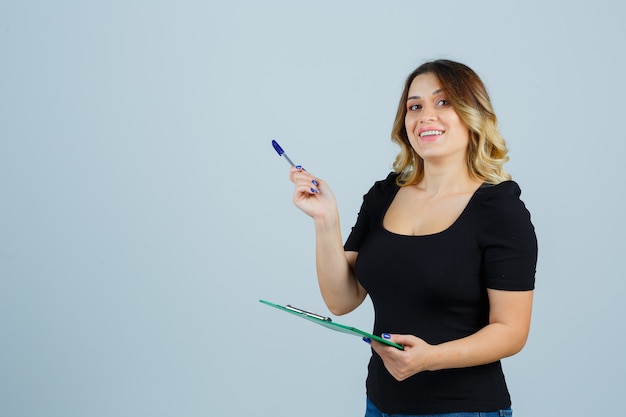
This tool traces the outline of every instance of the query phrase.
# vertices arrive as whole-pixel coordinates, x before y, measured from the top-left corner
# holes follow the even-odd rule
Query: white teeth
[[[433,130],[430,130],[420,133],[420,137],[426,136],[439,135],[443,134],[443,131]]]

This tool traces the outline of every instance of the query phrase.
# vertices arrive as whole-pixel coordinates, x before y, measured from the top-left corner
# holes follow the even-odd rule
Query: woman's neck
[[[422,180],[415,186],[420,190],[431,196],[448,194],[465,193],[463,192],[473,191],[480,186],[482,182],[470,176],[469,170],[465,164],[458,164],[451,166],[445,166],[430,164],[425,164],[424,169],[424,175]]]

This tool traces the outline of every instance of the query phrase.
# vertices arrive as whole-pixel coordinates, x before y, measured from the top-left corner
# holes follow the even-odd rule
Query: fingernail
[[[295,166],[296,169],[302,169],[302,166],[300,165]]]
[[[390,339],[391,337],[391,335],[387,333],[383,333],[382,336],[385,339]]]
[[[313,193],[319,193],[319,192],[318,190],[314,188],[310,188],[310,191]]]
[[[363,337],[362,340],[367,343],[370,344],[371,344],[371,339],[366,337]]]
[[[316,186],[318,186],[319,185],[317,181],[314,179],[313,178],[312,183]]]

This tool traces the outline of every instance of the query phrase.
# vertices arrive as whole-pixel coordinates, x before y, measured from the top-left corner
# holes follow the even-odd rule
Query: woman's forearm
[[[428,370],[433,370],[474,366],[490,363],[515,354],[521,350],[525,344],[529,333],[532,305],[533,291],[506,291],[488,290],[491,305],[490,318],[490,323],[478,332],[470,336],[434,346],[428,358],[426,366]]]
[[[490,304],[489,324],[477,332],[469,336],[436,345],[432,345],[414,335],[393,334],[389,335],[390,341],[404,345],[404,351],[373,341],[373,348],[380,355],[389,371],[396,379],[401,381],[419,372],[478,366],[494,362],[519,352],[525,344],[529,332],[533,291],[502,291],[488,289]]]
[[[517,331],[502,323],[495,323],[487,326],[478,332],[465,338],[448,342],[434,346],[425,364],[426,370],[434,371],[443,369],[460,368],[475,366],[491,363],[515,354],[522,349],[526,341],[526,333]]]
[[[329,310],[336,315],[346,314],[360,305],[366,296],[364,289],[358,283],[353,272],[354,261],[356,260],[356,252],[346,253],[343,247],[338,214],[324,219],[315,219],[316,241],[316,266],[319,285],[322,296]]]

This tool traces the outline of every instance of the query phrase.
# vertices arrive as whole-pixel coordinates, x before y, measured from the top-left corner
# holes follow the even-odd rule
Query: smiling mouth
[[[428,131],[424,131],[419,134],[420,137],[431,136],[438,136],[443,134],[445,132],[438,130],[426,130]]]

